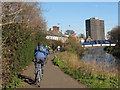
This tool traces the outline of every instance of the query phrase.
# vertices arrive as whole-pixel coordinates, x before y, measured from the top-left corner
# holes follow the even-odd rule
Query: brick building
[[[59,32],[59,27],[55,26],[53,26],[53,31],[58,32]]]
[[[47,34],[46,39],[48,39],[60,41],[67,41],[68,38],[62,34],[63,33],[59,31],[59,27],[55,26],[54,25],[52,30],[50,27],[48,32],[47,30]]]

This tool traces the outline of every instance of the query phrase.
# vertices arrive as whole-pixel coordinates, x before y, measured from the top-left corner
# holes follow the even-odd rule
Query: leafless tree
[[[85,40],[85,35],[83,34],[78,34],[79,39],[80,38],[84,38]]]
[[[120,41],[120,26],[116,26],[118,27],[113,28],[111,31],[107,32],[107,38],[110,40],[116,41]]]
[[[67,30],[65,33],[65,35],[76,35],[76,33],[72,30]]]
[[[1,24],[2,26],[10,24],[19,23],[25,24],[23,25],[27,28],[29,28],[29,30],[39,30],[37,29],[41,30],[45,30],[46,28],[46,21],[43,19],[41,7],[40,7],[41,5],[37,2],[3,2],[2,5],[2,16],[1,14],[2,18],[2,24]],[[40,6],[37,5],[39,4]]]

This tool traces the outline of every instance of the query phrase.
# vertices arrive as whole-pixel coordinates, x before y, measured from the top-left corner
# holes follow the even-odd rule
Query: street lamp
[[[69,25],[69,29],[70,31],[70,26],[72,25]]]

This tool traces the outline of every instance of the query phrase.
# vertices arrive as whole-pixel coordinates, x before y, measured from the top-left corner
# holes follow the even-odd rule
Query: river
[[[96,48],[92,47],[92,49],[88,49],[85,53],[86,54],[82,57],[82,61],[92,64],[93,64],[103,69],[105,69],[105,68],[113,72],[117,69],[119,59],[110,54],[108,54],[105,50],[104,52],[104,47]]]

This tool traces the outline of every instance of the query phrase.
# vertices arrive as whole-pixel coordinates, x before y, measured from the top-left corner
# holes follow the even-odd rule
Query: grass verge
[[[86,87],[93,88],[118,88],[118,75],[117,73],[113,73],[106,70],[107,71],[104,71],[101,69],[93,65],[86,63],[82,62],[84,61],[78,60],[77,55],[74,54],[70,52],[65,51],[67,52],[63,52],[54,57],[54,60],[53,61],[55,65],[60,66],[58,67],[67,74],[68,74],[72,77],[84,84],[88,86]]]

